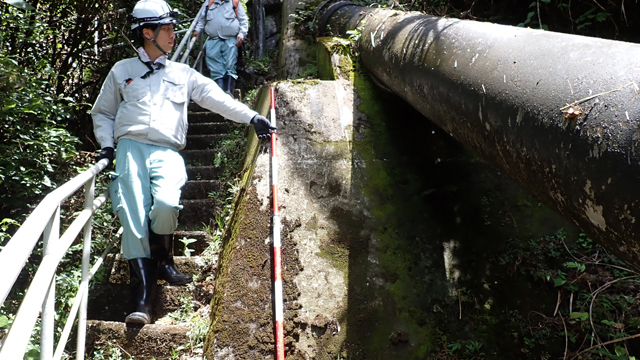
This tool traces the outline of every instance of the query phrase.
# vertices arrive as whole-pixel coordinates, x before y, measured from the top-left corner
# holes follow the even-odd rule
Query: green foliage
[[[519,27],[531,27],[531,26],[542,29],[548,30],[548,25],[541,24],[539,21],[541,15],[538,13],[541,3],[546,4],[550,3],[550,0],[537,0],[539,1],[534,1],[529,4],[529,8],[535,10],[527,12],[527,17],[525,21],[516,25]]]
[[[131,357],[125,355],[123,351],[119,348],[115,341],[105,344],[100,344],[95,347],[93,353],[91,354],[90,359],[95,360],[119,360],[130,359]]]
[[[277,51],[273,50],[269,50],[266,54],[259,59],[255,60],[252,55],[252,51],[248,51],[248,56],[246,57],[252,60],[246,60],[245,67],[256,75],[262,76],[266,78],[275,77],[277,70]]]
[[[313,79],[318,77],[318,69],[316,65],[314,64],[309,64],[300,70],[301,71],[297,74],[296,78],[301,79]]]
[[[238,126],[236,126],[220,140],[214,143],[212,147],[216,152],[212,165],[223,170],[219,179],[223,182],[233,182],[240,172],[241,168],[240,168],[245,145],[246,141],[244,135],[244,130]]]
[[[199,316],[191,319],[191,329],[188,333],[190,341],[190,345],[192,349],[202,348],[209,328],[209,319],[204,317]]]
[[[304,38],[308,36],[312,36],[314,27],[314,20],[316,9],[316,4],[312,2],[299,2],[297,7],[294,13],[290,14],[291,22],[294,26],[295,30],[295,34],[300,38]]]
[[[570,355],[574,356],[590,346],[585,344],[601,344],[600,348],[595,348],[589,351],[593,359],[631,359],[626,352],[620,353],[617,348],[625,349],[626,341],[622,340],[605,346],[603,343],[624,338],[638,333],[640,314],[636,306],[636,289],[640,276],[625,267],[623,263],[594,244],[585,234],[581,234],[574,240],[569,239],[564,231],[560,230],[555,234],[531,240],[527,249],[510,249],[518,254],[517,266],[520,274],[524,276],[530,276],[547,286],[548,290],[556,292],[558,297],[556,310],[545,314],[536,312],[535,316],[541,318],[538,324],[545,329],[545,333],[531,332],[532,322],[515,312],[509,314],[515,330],[513,336],[523,342],[525,351],[534,354],[539,349],[555,341],[565,341]]]
[[[211,239],[209,246],[205,249],[203,254],[205,258],[210,259],[214,257],[219,251],[221,249],[225,226],[225,219],[226,217],[221,214],[217,214],[215,219],[216,221],[216,226],[209,226],[205,227],[205,231],[210,235]]]
[[[482,342],[472,340],[465,344],[464,354],[466,357],[471,359],[480,358],[484,356],[484,353],[480,351],[483,345]]]
[[[38,62],[38,74],[23,68],[13,59],[0,55],[0,95],[0,138],[7,139],[0,144],[0,202],[3,208],[16,208],[56,186],[52,179],[57,169],[74,156],[78,139],[70,135],[64,127],[71,116],[73,103],[71,99],[58,97],[53,93],[49,83],[40,76],[52,75],[54,70],[42,60]]]
[[[0,244],[1,244],[8,240],[11,236],[10,232],[9,234],[9,229],[12,227],[18,228],[20,224],[16,221],[12,219],[7,218],[0,220]]]
[[[570,1],[559,1],[552,4],[550,0],[536,0],[529,4],[530,11],[526,14],[526,19],[518,24],[519,27],[531,27],[549,30],[549,25],[539,23],[544,16],[552,16],[555,14],[562,14],[567,16],[567,21],[570,25],[570,28],[579,31],[591,31],[595,29],[597,24],[611,19],[611,13],[598,4],[586,4],[580,3],[572,5]],[[553,24],[552,30],[557,31],[566,26],[563,24]],[[544,15],[540,14],[544,9]],[[611,7],[611,4],[606,5]]]
[[[581,30],[585,29],[591,25],[595,22],[603,22],[607,20],[611,16],[608,12],[602,11],[598,8],[594,6],[580,15],[575,22],[577,30]]]
[[[179,240],[179,241],[183,243],[184,247],[183,254],[184,252],[184,256],[189,257],[191,256],[191,253],[195,250],[190,249],[188,246],[188,245],[197,241],[197,239],[183,237],[183,238]]]

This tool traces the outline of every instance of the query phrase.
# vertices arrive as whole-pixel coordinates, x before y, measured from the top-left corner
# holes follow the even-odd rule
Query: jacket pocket
[[[178,149],[183,148],[186,142],[187,120],[186,116],[189,97],[187,91],[187,85],[179,82],[180,81],[165,77],[163,80],[161,97],[163,97],[160,108],[155,116],[153,116],[150,125],[154,131],[150,132],[148,139],[160,143],[169,143],[174,148]]]
[[[186,85],[174,82],[171,80],[165,78],[163,82],[164,88],[164,96],[170,101],[177,104],[181,104],[185,103],[188,99],[187,98],[187,92]]]
[[[122,92],[123,98],[125,102],[136,102],[142,99],[147,95],[149,95],[148,87],[146,85],[143,81],[138,81],[134,80],[127,84],[125,82],[122,88]]]

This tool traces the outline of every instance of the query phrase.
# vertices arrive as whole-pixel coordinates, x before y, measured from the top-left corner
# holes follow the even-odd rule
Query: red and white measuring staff
[[[277,141],[277,135],[274,130],[271,134],[271,172],[272,194],[273,206],[272,229],[272,237],[274,261],[274,288],[276,347],[276,360],[284,360],[284,343],[283,294],[281,257],[280,216],[278,206],[278,169],[276,145]],[[276,127],[275,99],[275,90],[272,86],[270,89],[270,122],[273,127]]]

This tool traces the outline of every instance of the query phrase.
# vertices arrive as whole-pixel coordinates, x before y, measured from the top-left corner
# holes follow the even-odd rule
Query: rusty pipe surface
[[[435,17],[418,13],[368,8],[345,2],[321,4],[316,15],[316,27],[320,33],[347,37],[347,31],[359,28],[358,45],[362,64],[379,83],[404,99],[432,121],[577,226],[636,270],[640,270],[640,207],[639,128],[640,114],[640,45],[629,43],[465,20]]]

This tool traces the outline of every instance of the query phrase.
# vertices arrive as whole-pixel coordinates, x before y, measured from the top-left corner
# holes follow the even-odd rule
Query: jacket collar
[[[160,64],[164,67],[166,65],[167,57],[165,54],[161,55],[153,62],[152,63],[150,59],[143,47],[139,47],[138,50],[138,55],[140,59],[143,63],[150,63],[154,65],[156,64]]]

